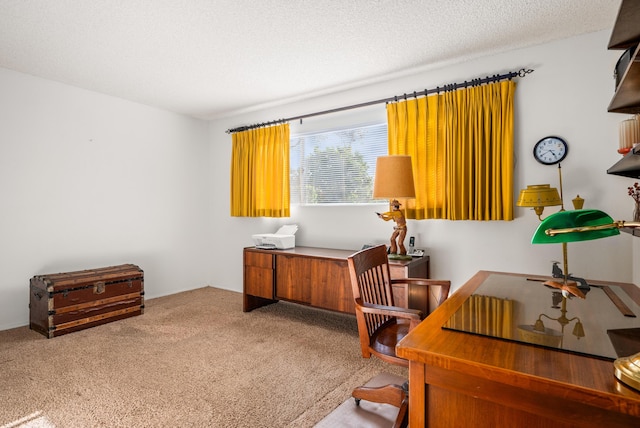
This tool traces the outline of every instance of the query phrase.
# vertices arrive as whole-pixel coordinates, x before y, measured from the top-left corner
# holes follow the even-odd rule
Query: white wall
[[[213,146],[212,187],[217,203],[213,210],[214,229],[212,239],[225,244],[215,248],[215,260],[226,268],[212,272],[211,283],[219,287],[240,291],[242,282],[242,248],[252,244],[250,234],[274,231],[280,224],[297,223],[300,227],[297,237],[297,245],[358,249],[363,243],[387,241],[392,231],[390,224],[377,219],[374,213],[385,206],[293,207],[291,217],[284,219],[230,218],[229,213],[229,188],[228,184],[231,138],[224,130],[237,126],[304,114],[379,99],[449,83],[531,67],[536,71],[518,82],[516,93],[515,150],[517,157],[515,176],[515,199],[519,190],[529,184],[549,183],[558,188],[558,172],[556,167],[542,166],[532,159],[532,147],[542,136],[555,135],[563,137],[570,145],[569,156],[562,165],[565,202],[568,209],[577,194],[586,199],[585,208],[602,209],[617,219],[629,219],[634,205],[625,190],[633,180],[606,174],[606,170],[618,160],[617,126],[627,115],[606,113],[613,89],[612,71],[620,52],[606,51],[610,31],[604,31],[439,68],[344,92],[214,121],[210,129],[210,139]],[[484,222],[435,220],[409,221],[409,235],[416,236],[418,247],[426,248],[431,258],[432,277],[451,279],[456,289],[478,270],[489,270],[549,274],[552,261],[562,259],[560,245],[533,245],[529,242],[539,222],[533,211],[516,207],[516,220],[509,222]],[[638,239],[624,234],[613,238],[569,244],[569,269],[574,275],[597,279],[638,282],[638,273],[634,274],[632,262],[638,258]],[[331,127],[350,120],[356,122],[385,117],[384,104],[361,111],[351,111],[292,124],[292,132],[303,131],[322,126]],[[546,209],[547,214],[558,209]]]
[[[231,218],[229,212],[230,136],[224,131],[232,127],[338,107],[526,67],[536,71],[518,82],[516,98],[516,192],[527,184],[549,183],[557,187],[557,168],[538,165],[530,156],[534,143],[546,135],[562,135],[571,147],[563,167],[566,204],[578,193],[586,199],[585,207],[603,209],[617,219],[629,219],[634,205],[625,190],[633,180],[604,173],[617,159],[617,125],[627,116],[605,112],[613,91],[612,70],[620,52],[606,51],[607,31],[438,68],[340,93],[206,123],[142,105],[21,74],[0,68],[0,330],[28,324],[28,280],[34,275],[135,262],[144,269],[147,299],[207,285],[242,291],[242,248],[251,245],[251,234],[275,230],[280,224],[299,223],[298,245],[359,249],[363,243],[388,241],[392,227],[372,214],[385,206],[293,207],[290,219]],[[532,211],[518,208],[513,222],[409,221],[409,232],[431,256],[432,277],[452,279],[455,289],[479,269],[548,274],[551,260],[561,260],[560,246],[534,246],[529,243],[538,221]],[[624,234],[618,237],[569,245],[570,272],[584,277],[640,283],[640,270],[635,265],[640,255],[640,240]],[[310,119],[292,125],[292,132],[385,119],[383,105]]]
[[[0,330],[28,324],[29,279],[34,275],[84,269],[126,263],[138,264],[145,272],[146,298],[154,297],[205,285],[210,267],[206,256],[211,190],[206,178],[209,159],[208,123],[130,102],[3,69],[0,69],[0,300]]]

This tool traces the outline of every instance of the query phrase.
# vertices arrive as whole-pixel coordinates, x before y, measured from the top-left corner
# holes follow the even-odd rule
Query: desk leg
[[[426,427],[426,415],[427,411],[426,402],[425,369],[425,365],[422,363],[411,361],[409,363],[409,426],[412,428],[421,428]]]

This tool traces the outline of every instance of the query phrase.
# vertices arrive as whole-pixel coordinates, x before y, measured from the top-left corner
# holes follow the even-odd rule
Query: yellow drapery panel
[[[445,327],[457,330],[509,339],[513,339],[513,319],[514,303],[512,300],[480,295],[471,295],[448,321],[445,325]]]
[[[231,184],[230,208],[232,216],[257,217],[288,217],[290,213],[289,160],[289,125],[285,124],[249,130],[232,134]]]
[[[513,106],[516,83],[510,80],[497,82],[415,99],[410,99],[387,104],[389,155],[412,155],[416,198],[406,203],[406,217],[412,219],[492,220],[513,220]]]

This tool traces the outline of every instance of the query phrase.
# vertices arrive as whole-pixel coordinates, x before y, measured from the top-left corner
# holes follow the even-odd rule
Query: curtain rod
[[[533,69],[523,69],[516,72],[512,72],[479,78],[459,83],[448,84],[431,89],[426,89],[421,91],[408,94],[406,93],[401,96],[390,97],[332,109],[286,118],[251,125],[241,126],[227,130],[226,133],[232,133],[245,131],[261,127],[269,126],[296,120],[301,120],[306,118],[359,108],[366,107],[372,105],[391,102],[396,102],[400,99],[411,97],[427,96],[429,94],[452,91],[462,88],[466,88],[470,86],[478,86],[482,84],[495,82],[516,77],[524,77],[528,74],[533,72]]]

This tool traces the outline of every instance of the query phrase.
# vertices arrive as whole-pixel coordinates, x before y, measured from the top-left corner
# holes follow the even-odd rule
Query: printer
[[[298,225],[283,225],[276,233],[258,234],[251,235],[256,248],[265,249],[290,249],[295,247],[295,234],[298,228]]]

